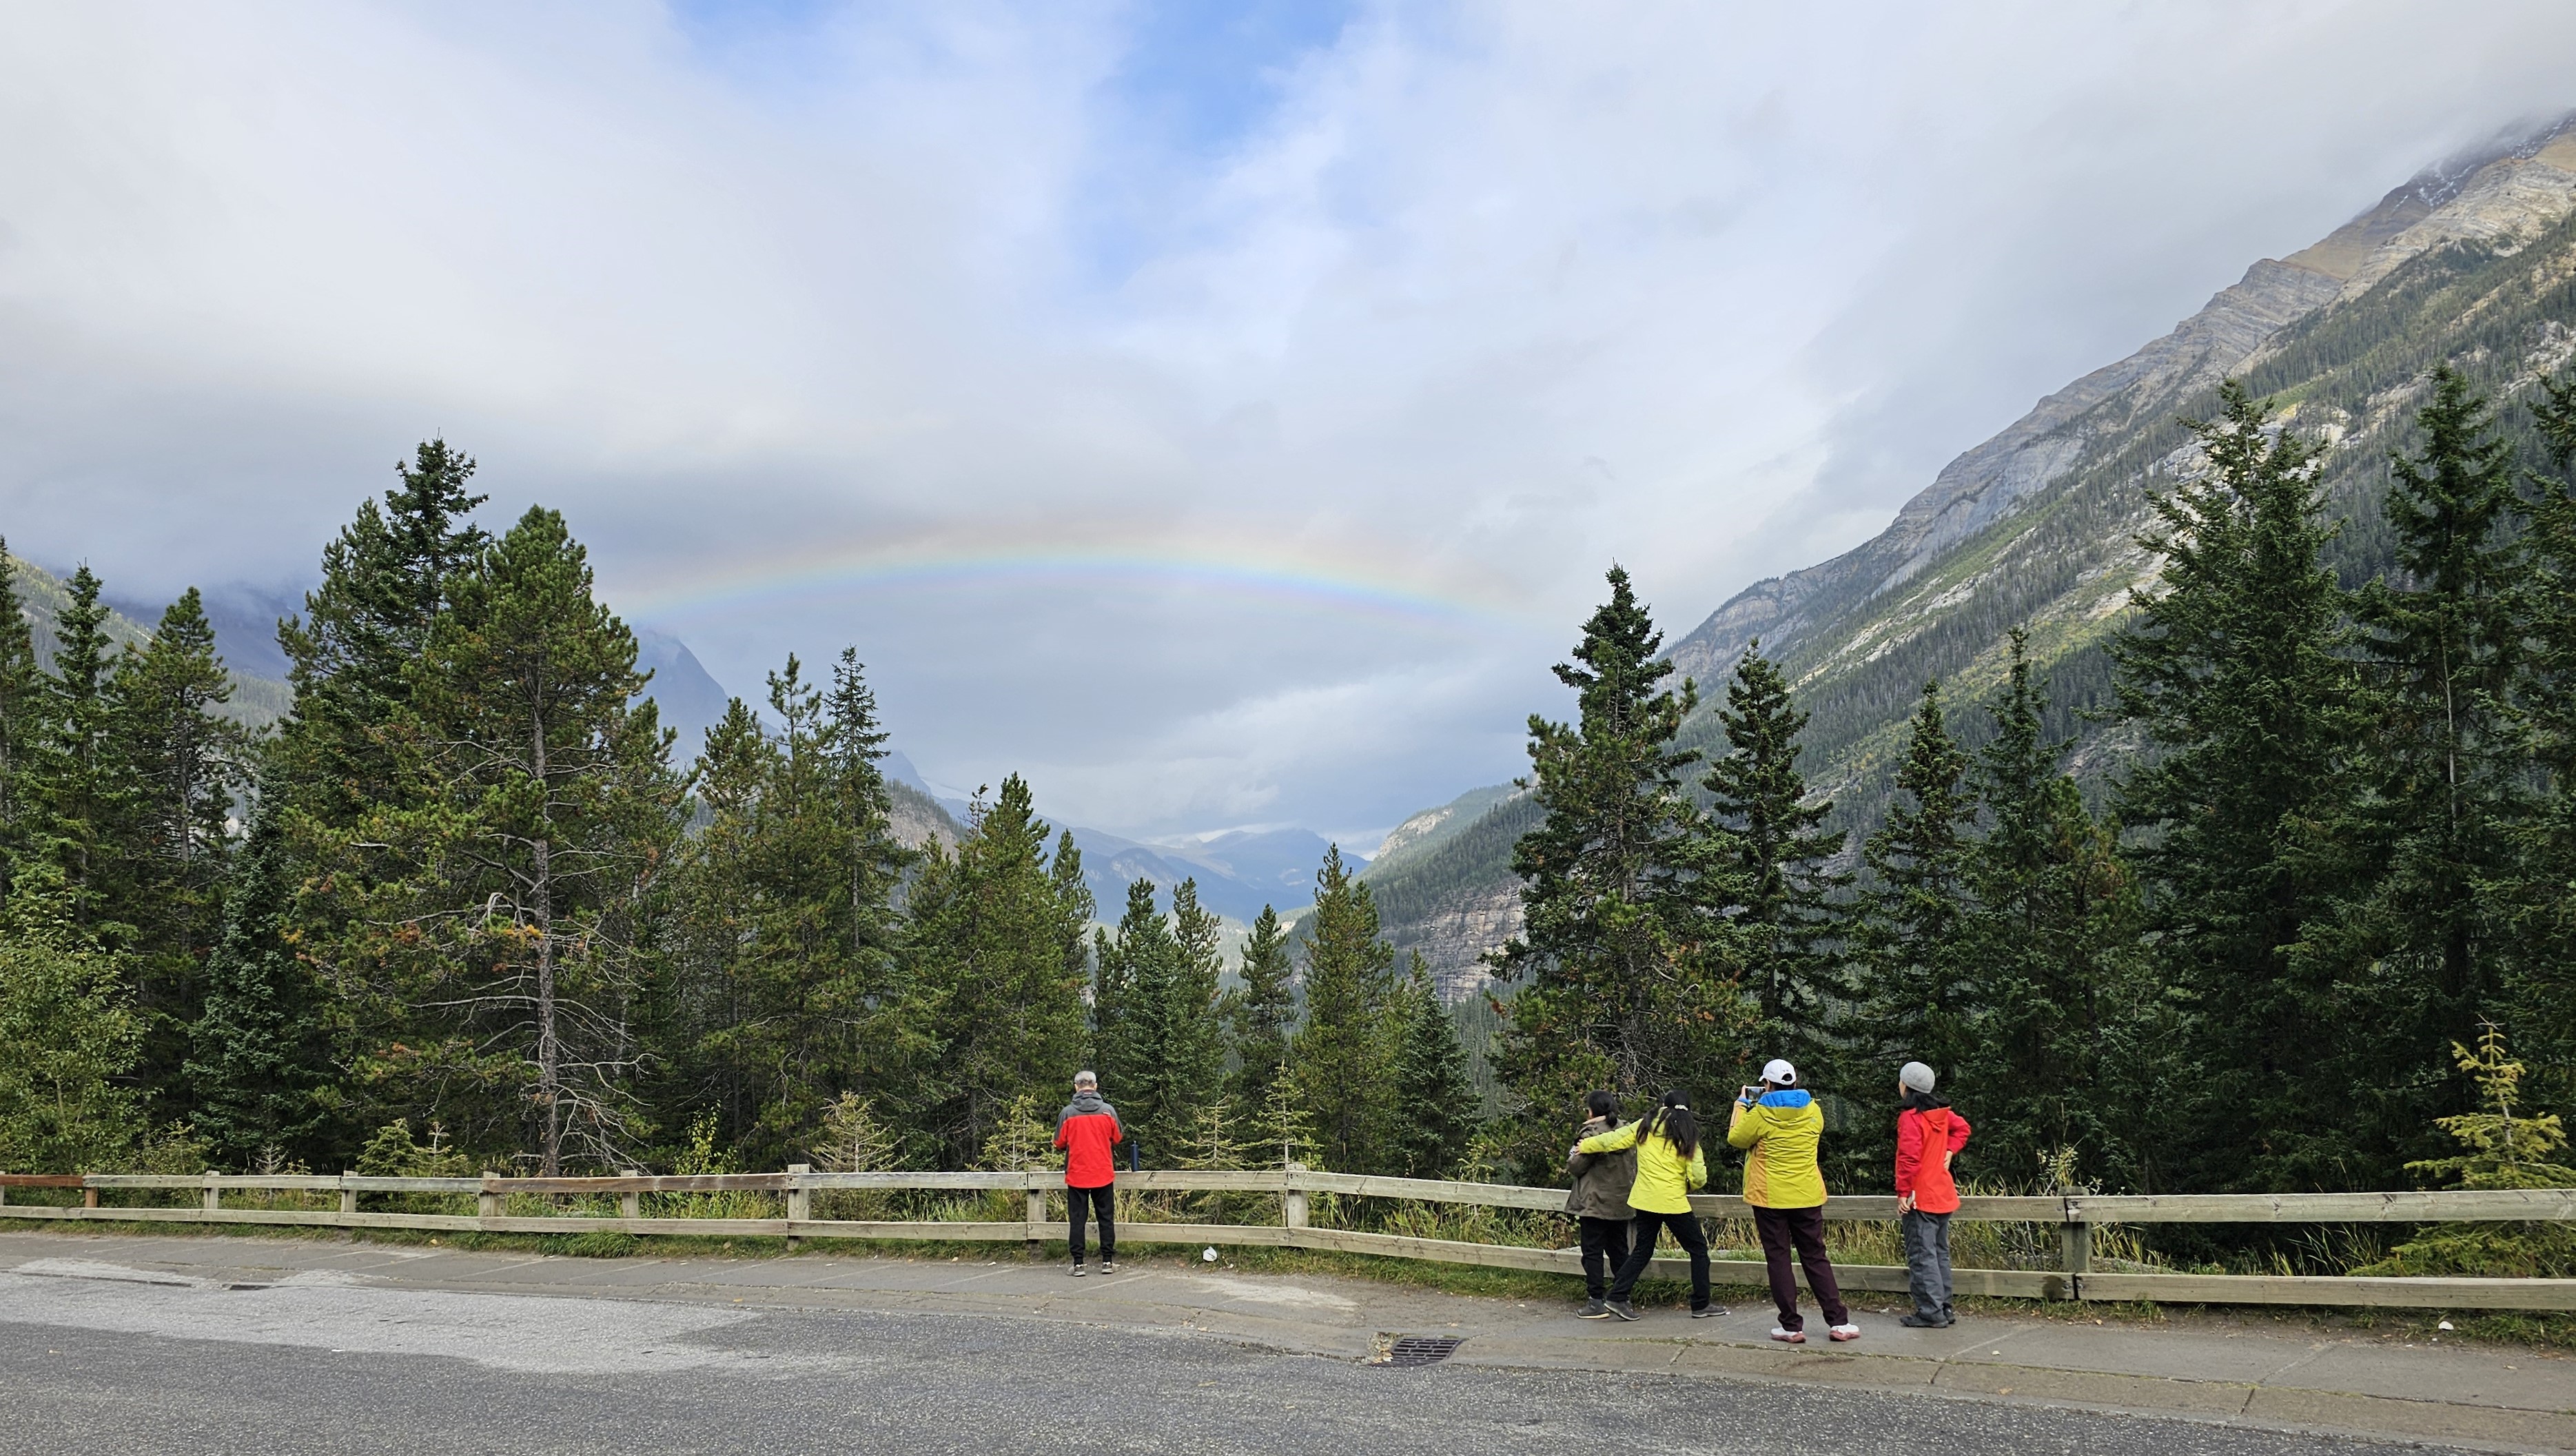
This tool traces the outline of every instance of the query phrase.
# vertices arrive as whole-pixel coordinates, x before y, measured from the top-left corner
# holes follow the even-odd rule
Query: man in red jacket
[[[1933,1093],[1936,1079],[1933,1070],[1922,1062],[1907,1062],[1900,1071],[1900,1099],[1895,1175],[1914,1311],[1899,1319],[1901,1326],[1935,1329],[1953,1324],[1951,1264],[1947,1224],[1961,1203],[1949,1169],[1952,1156],[1964,1149],[1971,1131],[1968,1121]]]
[[[1115,1145],[1123,1141],[1123,1130],[1113,1108],[1098,1094],[1096,1074],[1085,1069],[1074,1078],[1074,1097],[1061,1114],[1053,1146],[1067,1153],[1065,1175],[1070,1228],[1069,1241],[1074,1277],[1086,1274],[1086,1204],[1097,1214],[1103,1273],[1115,1272],[1114,1181]]]

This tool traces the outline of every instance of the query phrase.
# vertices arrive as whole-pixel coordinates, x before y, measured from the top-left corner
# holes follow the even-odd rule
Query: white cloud
[[[977,783],[1025,767],[1058,813],[1141,833],[1259,819],[1371,824],[1517,770],[1520,715],[1559,702],[1546,675],[1617,557],[1680,632],[1739,585],[1857,541],[1947,459],[2062,382],[2161,331],[2253,260],[2306,244],[2431,158],[2522,116],[2576,104],[2564,75],[2576,14],[2560,4],[2316,4],[1367,7],[1328,49],[1279,59],[1278,105],[1245,135],[1176,147],[1119,110],[1131,11],[1111,6],[857,6],[780,33],[705,34],[650,6],[0,4],[0,529],[44,559],[89,558],[132,595],[230,579],[292,581],[397,453],[434,429],[481,455],[498,508],[541,498],[570,512],[614,597],[662,614],[737,691],[792,648],[815,660],[854,640],[874,666],[901,742],[935,779]],[[1231,561],[1460,603],[1444,621],[1159,576],[965,571],[934,584],[726,596],[793,561],[1042,556],[1073,543],[1099,557]]]

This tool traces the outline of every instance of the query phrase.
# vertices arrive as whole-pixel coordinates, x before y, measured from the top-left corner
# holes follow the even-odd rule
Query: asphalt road
[[[1846,1453],[2086,1453],[2091,1456],[2388,1451],[2417,1448],[2086,1411],[1711,1378],[1438,1367],[1400,1370],[1224,1343],[1204,1335],[1076,1326],[988,1314],[752,1311],[709,1304],[367,1288],[323,1276],[260,1289],[132,1282],[67,1267],[59,1278],[0,1273],[0,1452],[324,1453],[435,1450],[490,1452],[1027,1452],[1358,1453],[1395,1452]]]

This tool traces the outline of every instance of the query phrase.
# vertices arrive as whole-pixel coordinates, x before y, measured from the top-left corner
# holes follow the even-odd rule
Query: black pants
[[[1097,1214],[1102,1262],[1113,1263],[1115,1258],[1114,1184],[1107,1184],[1094,1188],[1068,1187],[1066,1191],[1070,1226],[1069,1240],[1072,1263],[1082,1264],[1086,1256],[1086,1204]]]
[[[1692,1268],[1691,1309],[1698,1310],[1709,1306],[1711,1275],[1708,1245],[1697,1216],[1688,1213],[1668,1214],[1638,1210],[1633,1220],[1633,1244],[1607,1297],[1613,1301],[1626,1301],[1648,1267],[1661,1229],[1669,1227],[1682,1248],[1689,1254]]]
[[[1598,1300],[1604,1297],[1609,1277],[1614,1276],[1624,1265],[1629,1255],[1631,1220],[1579,1216],[1581,1256],[1588,1298]]]
[[[1765,1256],[1769,1284],[1783,1329],[1794,1333],[1804,1329],[1797,1303],[1797,1285],[1792,1269],[1792,1249],[1830,1326],[1840,1326],[1851,1322],[1824,1244],[1824,1223],[1821,1206],[1793,1209],[1757,1207],[1753,1210],[1757,1231]]]

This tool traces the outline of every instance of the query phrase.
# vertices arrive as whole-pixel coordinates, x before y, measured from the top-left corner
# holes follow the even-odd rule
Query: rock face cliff
[[[2005,631],[2024,626],[2050,683],[2051,732],[2077,740],[2073,771],[2097,782],[2115,773],[2128,744],[2096,715],[2114,700],[2103,645],[2156,565],[2134,539],[2146,524],[2147,495],[2198,469],[2196,447],[2180,419],[2211,414],[2218,383],[2233,376],[2274,401],[2286,422],[2334,442],[2323,466],[2329,499],[2348,519],[2336,566],[2352,582],[2386,567],[2379,504],[2388,452],[2402,447],[2429,368],[2448,359],[2506,397],[2576,354],[2576,116],[2428,169],[2316,244],[2280,260],[2263,259],[2165,336],[2049,395],[2009,428],[1958,456],[1872,540],[1827,562],[1749,586],[1671,647],[1676,666],[1702,684],[1705,701],[1754,639],[1786,670],[1810,719],[1802,765],[1817,793],[1836,799],[1835,824],[1863,833],[1880,817],[1903,726],[1926,680],[1938,679],[1972,739],[1983,731],[1971,705],[1999,680]],[[1512,932],[1498,897],[1515,894],[1502,818],[1536,811],[1513,798],[1402,867],[1437,895],[1380,895],[1394,941],[1422,946],[1446,988],[1474,985],[1477,957]],[[1684,728],[1692,746],[1723,751],[1712,704]]]

